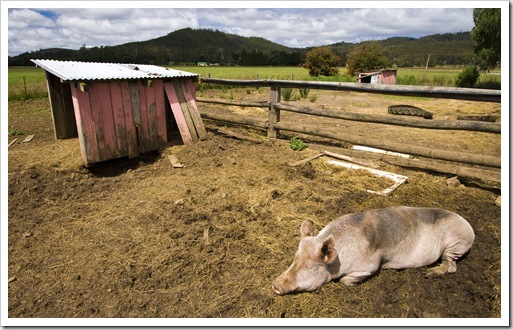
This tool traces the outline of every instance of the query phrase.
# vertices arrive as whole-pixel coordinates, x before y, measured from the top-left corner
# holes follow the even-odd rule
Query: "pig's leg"
[[[468,252],[472,245],[475,237],[474,232],[470,224],[458,215],[453,215],[446,219],[447,223],[440,221],[440,230],[443,230],[445,236],[443,240],[445,243],[445,248],[442,253],[442,262],[440,265],[427,270],[426,277],[440,276],[449,273],[456,272],[457,268],[456,262],[460,257]]]
[[[426,277],[430,277],[441,276],[447,273],[454,273],[457,269],[456,260],[468,251],[470,247],[469,244],[465,244],[464,242],[457,242],[451,246],[447,247],[442,254],[442,263],[435,267],[431,268],[426,271]]]
[[[340,280],[344,285],[349,286],[353,285],[364,280],[372,275],[372,273],[370,272],[354,272],[349,274],[348,274],[341,278]]]
[[[438,266],[431,268],[427,270],[425,276],[429,278],[430,277],[442,276],[447,273],[451,273],[455,272],[457,268],[455,260],[451,259],[442,259],[442,263]]]

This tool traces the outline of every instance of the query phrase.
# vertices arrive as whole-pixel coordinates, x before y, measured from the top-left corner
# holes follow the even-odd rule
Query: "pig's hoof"
[[[457,268],[456,263],[452,260],[448,259],[444,259],[440,265],[427,270],[425,276],[429,278],[430,277],[442,276],[446,274],[447,273],[452,273],[456,272]]]
[[[446,270],[439,266],[426,270],[425,276],[426,278],[430,278],[442,276],[447,272]]]

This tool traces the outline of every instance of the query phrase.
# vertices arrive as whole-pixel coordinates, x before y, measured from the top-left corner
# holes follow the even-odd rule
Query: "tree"
[[[316,77],[321,75],[328,76],[333,76],[337,74],[338,70],[337,66],[339,65],[341,60],[338,54],[331,47],[327,46],[315,48],[306,53],[306,61],[302,66],[308,69],[310,76],[314,76]]]
[[[363,72],[372,70],[385,68],[387,66],[387,62],[386,58],[384,54],[384,48],[378,42],[374,41],[366,41],[358,44],[354,48],[348,55],[347,70],[347,75],[353,76],[357,72]]]
[[[474,63],[478,65],[481,70],[487,70],[499,66],[501,59],[501,8],[479,8],[473,10],[473,18],[475,25],[471,32],[471,37],[475,44],[474,49]]]
[[[459,87],[463,87],[470,88],[474,87],[480,75],[478,70],[476,66],[472,65],[470,65],[465,68],[457,77],[456,82],[456,86]]]

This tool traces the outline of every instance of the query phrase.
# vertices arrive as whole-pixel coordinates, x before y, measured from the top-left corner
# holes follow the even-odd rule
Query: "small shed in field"
[[[31,61],[46,71],[46,79],[56,139],[78,137],[82,156],[86,165],[106,160],[124,157],[133,158],[144,152],[156,150],[167,145],[178,132],[184,144],[192,144],[206,137],[206,132],[195,101],[195,84],[199,74],[192,73],[151,65],[104,63],[96,63],[69,61],[38,60]]]
[[[377,70],[366,72],[360,72],[356,73],[356,79],[358,83],[384,84],[396,84],[396,78],[397,70],[393,69],[380,69],[382,70]]]

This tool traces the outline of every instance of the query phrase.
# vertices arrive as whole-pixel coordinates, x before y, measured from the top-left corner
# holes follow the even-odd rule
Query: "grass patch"
[[[314,103],[312,102],[314,102],[318,99],[319,95],[320,94],[312,94],[312,96],[311,94],[309,98],[310,102]]]
[[[291,138],[291,139],[289,144],[291,149],[297,151],[301,151],[307,148],[308,146],[305,142],[300,139],[296,137]]]
[[[298,89],[300,94],[301,98],[306,98],[308,96],[310,89],[306,88],[300,88]]]
[[[197,73],[204,77],[209,77],[223,79],[244,79],[248,80],[255,79],[293,80],[314,81],[355,82],[355,78],[346,76],[346,68],[339,68],[339,74],[331,77],[310,77],[307,69],[300,67],[204,67],[180,66],[173,69]],[[45,73],[44,69],[33,67],[8,67],[8,100],[20,100],[44,98],[48,97]],[[460,68],[436,69],[431,68],[427,70],[419,68],[399,68],[397,72],[397,85],[454,86],[457,76],[463,70]],[[500,89],[501,76],[495,72],[488,74],[481,74],[476,87],[488,89]],[[197,84],[198,92],[208,89],[231,88],[223,85],[209,84]]]
[[[14,136],[25,135],[25,132],[22,131],[18,129],[12,129],[14,130],[10,130],[9,133],[10,136]]]
[[[475,87],[477,88],[488,89],[495,89],[500,90],[501,88],[501,79],[500,75],[485,74],[481,74],[477,82]]]
[[[224,67],[216,66],[206,67],[184,66],[172,66],[173,69],[185,71],[200,74],[204,79],[208,77],[222,79],[240,79],[244,80],[261,79],[292,80],[307,80],[309,76],[307,69],[300,67]]]
[[[419,96],[408,96],[396,95],[384,94],[380,94],[381,97],[388,99],[396,100],[400,101],[401,100],[410,101],[414,100],[423,101],[427,101],[431,98]]]
[[[291,100],[293,95],[294,95],[294,89],[290,88],[281,88],[281,97],[282,97],[284,101],[289,101]]]
[[[43,69],[32,67],[10,67],[8,71],[8,100],[18,100],[35,99],[48,97],[46,82],[45,72]]]

